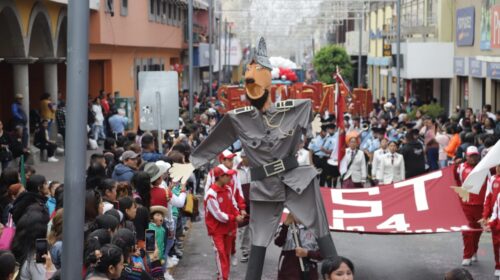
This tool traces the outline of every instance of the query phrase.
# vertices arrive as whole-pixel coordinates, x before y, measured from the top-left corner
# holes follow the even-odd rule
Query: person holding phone
[[[223,169],[216,166],[213,170],[213,174],[215,181],[207,190],[205,196],[205,221],[208,233],[212,240],[216,253],[216,257],[219,279],[227,280],[229,278],[230,266],[230,258],[233,239],[231,235],[236,227],[236,223],[242,222],[244,218],[236,208],[236,203],[228,185],[236,171],[232,169]]]
[[[165,218],[168,214],[168,209],[163,206],[156,205],[150,207],[150,213],[151,221],[149,225],[148,230],[146,230],[146,251],[150,252],[155,250],[155,246],[151,245],[152,240],[152,236],[153,236],[156,241],[156,245],[158,249],[160,256],[160,261],[165,261],[164,255],[165,251],[165,239],[166,231],[164,226],[163,228],[163,223]],[[155,234],[149,235],[150,231]]]

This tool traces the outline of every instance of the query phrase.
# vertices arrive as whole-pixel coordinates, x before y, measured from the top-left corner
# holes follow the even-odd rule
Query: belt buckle
[[[285,171],[285,168],[283,160],[279,160],[263,165],[266,176],[267,177],[269,177]]]

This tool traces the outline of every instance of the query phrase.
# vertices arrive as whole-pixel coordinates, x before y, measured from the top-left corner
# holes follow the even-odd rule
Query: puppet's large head
[[[272,81],[272,77],[271,73],[272,67],[269,60],[267,56],[267,52],[266,45],[264,38],[261,38],[259,42],[258,46],[252,57],[250,62],[247,66],[245,74],[245,86],[247,97],[251,100],[257,100],[261,98],[265,95],[266,91],[269,92],[271,85]]]

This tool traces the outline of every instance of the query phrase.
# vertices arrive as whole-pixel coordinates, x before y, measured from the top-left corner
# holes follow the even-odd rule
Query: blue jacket
[[[155,162],[162,159],[163,157],[163,155],[159,153],[153,152],[144,152],[143,151],[142,156],[143,161],[148,162]]]
[[[17,102],[14,102],[11,107],[12,114],[15,122],[18,123],[25,125],[27,122],[27,117],[23,109],[22,110],[22,105]]]
[[[53,197],[49,197],[46,202],[46,206],[49,212],[49,215],[50,217],[55,210],[56,206],[56,199]]]
[[[112,179],[119,182],[124,181],[130,182],[133,175],[134,175],[135,171],[131,168],[121,163],[117,165],[116,165],[112,174]]]

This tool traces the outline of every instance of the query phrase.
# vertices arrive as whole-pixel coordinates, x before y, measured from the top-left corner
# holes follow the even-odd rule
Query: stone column
[[[6,62],[13,65],[14,90],[13,95],[20,94],[25,98],[23,98],[22,107],[26,115],[28,120],[27,124],[28,136],[28,140],[30,131],[29,126],[30,125],[29,120],[30,107],[29,104],[29,74],[28,69],[29,65],[37,60],[36,58],[7,58]]]
[[[65,59],[53,58],[43,58],[38,61],[44,64],[44,91],[50,94],[50,98],[53,103],[57,106],[58,98],[58,75],[57,71],[58,69],[57,64],[63,61]],[[57,127],[55,117],[51,127],[50,139],[57,140]]]

